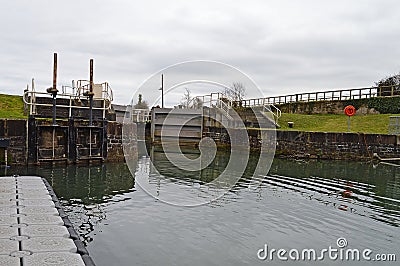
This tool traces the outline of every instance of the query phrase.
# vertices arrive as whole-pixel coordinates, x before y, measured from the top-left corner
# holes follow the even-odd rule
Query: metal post
[[[57,76],[57,53],[54,53],[54,60],[53,77],[53,125],[56,125],[56,100],[57,90],[56,86]]]
[[[90,103],[89,110],[89,126],[92,126],[93,118],[92,119],[93,99],[94,94],[93,91],[93,59],[90,59],[90,78],[89,91],[84,92],[83,95],[89,98],[89,105]]]
[[[53,93],[53,114],[52,123],[54,127],[56,124],[56,94]]]
[[[90,109],[89,122],[89,126],[92,126],[92,117],[93,99],[93,59],[90,59],[90,93],[89,97],[90,103]]]
[[[55,127],[53,127],[52,138],[52,159],[55,159]]]
[[[57,53],[54,53],[54,59],[53,74],[53,90],[57,89],[56,88],[57,74]]]
[[[93,96],[89,96],[90,107],[89,112],[89,126],[92,126],[93,124],[93,119],[92,117],[93,113],[92,115],[93,103]]]
[[[350,132],[350,116],[348,116],[348,132]]]
[[[91,158],[92,154],[92,128],[89,128],[89,158]]]
[[[47,89],[47,92],[51,94],[53,98],[53,126],[56,126],[56,99],[57,93],[58,91],[56,86],[57,80],[57,53],[54,53],[54,57],[53,74],[53,86]]]
[[[163,73],[161,76],[161,89],[160,87],[161,93],[161,107],[164,108],[164,84]]]

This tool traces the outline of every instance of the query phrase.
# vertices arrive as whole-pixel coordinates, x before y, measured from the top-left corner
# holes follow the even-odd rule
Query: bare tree
[[[240,82],[234,82],[230,88],[224,88],[223,92],[223,96],[229,100],[232,101],[236,102],[240,102],[244,99],[245,93],[246,90],[244,85]]]
[[[186,108],[189,108],[191,103],[193,99],[191,95],[191,91],[187,88],[185,88],[184,96],[182,97],[181,104],[182,105]]]

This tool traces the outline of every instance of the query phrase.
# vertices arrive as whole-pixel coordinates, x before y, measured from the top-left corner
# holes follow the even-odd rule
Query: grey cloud
[[[108,80],[114,89],[116,103],[127,103],[135,90],[147,77],[165,67],[178,62],[197,59],[206,59],[224,62],[239,68],[255,80],[267,95],[324,89],[369,86],[382,77],[399,71],[400,42],[398,16],[400,8],[396,1],[314,1],[310,0],[294,1],[145,1],[47,1],[5,1],[0,12],[0,31],[1,35],[0,52],[0,93],[20,93],[33,76],[36,80],[38,88],[45,89],[51,82],[52,52],[59,52],[59,83],[70,83],[71,79],[86,78],[88,74],[88,58],[95,58],[95,80],[100,81]],[[156,96],[159,92],[155,89],[151,93]]]

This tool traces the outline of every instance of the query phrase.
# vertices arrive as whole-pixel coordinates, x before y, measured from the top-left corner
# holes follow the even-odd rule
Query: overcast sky
[[[266,96],[340,88],[368,87],[381,78],[400,71],[400,3],[395,0],[381,0],[289,1],[285,0],[235,1],[204,0],[200,1],[131,1],[127,0],[101,1],[14,0],[16,1],[2,1],[0,12],[1,41],[0,46],[0,93],[20,94],[33,77],[36,81],[37,90],[44,90],[52,84],[52,66],[53,52],[58,52],[58,85],[69,85],[73,79],[88,79],[89,58],[95,58],[95,82],[109,81],[114,91],[115,103],[128,104],[134,91],[151,75],[163,68],[182,61],[203,59],[217,61],[233,65],[247,74],[257,83]]]

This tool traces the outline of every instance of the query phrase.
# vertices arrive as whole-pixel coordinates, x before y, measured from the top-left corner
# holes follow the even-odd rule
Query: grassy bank
[[[347,116],[343,115],[335,115],[331,114],[323,115],[308,115],[283,113],[279,121],[282,130],[312,131],[333,132],[347,132]],[[387,134],[388,132],[389,117],[394,114],[379,114],[377,115],[358,115],[351,117],[351,132],[376,133]],[[0,118],[27,118],[23,113],[23,103],[22,96],[0,94]],[[288,128],[288,121],[294,122],[294,128]]]
[[[26,118],[26,117],[23,113],[23,108],[24,104],[23,103],[22,96],[0,94],[0,118]]]
[[[317,115],[310,115],[294,114],[282,113],[279,123],[281,130],[313,131],[332,132],[347,132],[347,116],[330,114],[324,115],[319,114]],[[389,117],[394,115],[392,114],[379,114],[375,115],[358,115],[351,117],[351,132],[375,133],[386,134],[388,133]],[[294,122],[294,128],[288,128],[288,122]]]

